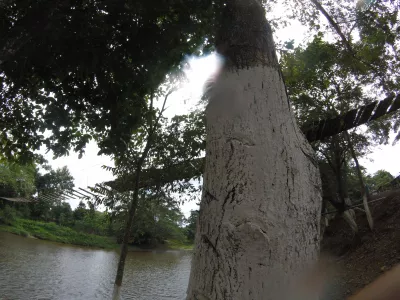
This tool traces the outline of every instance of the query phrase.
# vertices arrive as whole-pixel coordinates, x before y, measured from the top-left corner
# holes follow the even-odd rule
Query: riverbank
[[[114,249],[118,247],[113,238],[109,237],[84,233],[76,231],[68,227],[60,226],[54,223],[50,223],[30,220],[22,219],[16,219],[9,225],[0,225],[0,230],[26,237],[30,237],[62,243],[82,246],[95,247],[106,249]]]
[[[151,245],[129,245],[128,250],[128,251],[135,252],[141,252],[146,251],[144,252],[150,251],[148,252],[155,251],[168,251],[172,250],[183,251],[192,251],[194,247],[194,244],[189,242],[182,241],[178,240],[170,239],[165,241],[165,242],[161,244]]]
[[[3,231],[22,236],[57,242],[61,243],[81,246],[94,247],[106,249],[117,249],[120,247],[112,237],[102,236],[80,232],[65,226],[60,226],[51,222],[45,222],[23,219],[15,219],[11,225],[6,225],[0,224],[0,231]],[[136,246],[130,247],[130,251],[143,251],[147,250],[151,251],[158,250],[193,250],[193,244],[183,242],[176,240],[167,240],[165,244],[152,247],[140,247]]]
[[[174,250],[189,250],[187,251],[193,250],[194,246],[194,244],[192,243],[187,243],[176,240],[167,240],[166,243],[168,248]]]

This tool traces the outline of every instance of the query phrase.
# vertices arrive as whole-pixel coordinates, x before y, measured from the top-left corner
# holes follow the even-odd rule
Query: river
[[[44,300],[63,299],[67,300],[84,299],[110,299],[119,255],[117,251],[108,251],[78,247],[22,237],[0,231],[0,300],[26,300],[31,299]],[[151,252],[130,252],[127,257],[122,291],[123,299],[158,300],[185,299],[190,269],[191,253],[182,251],[155,251]]]

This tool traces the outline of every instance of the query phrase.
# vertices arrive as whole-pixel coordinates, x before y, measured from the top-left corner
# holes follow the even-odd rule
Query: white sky
[[[219,60],[216,55],[208,55],[210,56],[200,58],[190,57],[188,61],[190,68],[185,71],[189,81],[182,88],[170,96],[167,106],[166,117],[172,117],[178,114],[184,114],[190,111],[198,101],[200,99],[204,83],[217,69]],[[44,154],[53,168],[58,168],[66,165],[75,179],[75,184],[76,188],[86,188],[113,178],[112,174],[102,169],[101,165],[114,165],[108,156],[96,156],[99,150],[97,146],[94,142],[90,142],[86,148],[86,152],[82,159],[78,159],[78,155],[74,153],[68,156],[53,160],[51,153],[45,154],[44,148],[39,152]],[[360,163],[367,168],[369,173],[373,173],[380,169],[385,169],[395,176],[399,174],[400,170],[400,162],[398,158],[400,151],[400,143],[395,146],[387,145],[375,148],[371,154],[366,158],[361,159]],[[279,31],[275,34],[275,40],[287,41],[293,39],[295,40],[295,46],[303,42],[307,38],[305,34],[307,30],[298,22],[293,22],[291,26]],[[180,206],[183,212],[187,217],[190,213],[190,210],[197,208],[196,201],[192,201]],[[79,200],[68,201],[73,209],[78,205]]]

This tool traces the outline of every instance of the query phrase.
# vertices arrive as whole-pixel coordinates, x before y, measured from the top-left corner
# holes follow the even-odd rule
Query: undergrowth
[[[0,225],[0,230],[27,237],[30,236],[40,239],[52,241],[61,243],[104,248],[109,249],[118,247],[113,238],[84,233],[76,231],[68,227],[56,225],[55,223],[49,222],[50,223],[31,220],[21,219],[14,219],[9,226],[5,225]]]

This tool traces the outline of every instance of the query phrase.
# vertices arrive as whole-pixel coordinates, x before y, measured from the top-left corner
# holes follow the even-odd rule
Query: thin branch
[[[335,30],[340,37],[347,50],[351,53],[353,57],[369,67],[377,73],[382,79],[382,84],[385,88],[387,87],[385,75],[381,72],[373,65],[370,63],[365,61],[359,57],[356,56],[356,53],[352,47],[350,43],[341,30],[339,26],[335,21],[324,8],[317,0],[310,0],[317,8],[326,18],[330,24]]]
[[[354,52],[349,42],[341,30],[339,26],[326,10],[324,8],[317,0],[310,0],[325,17],[331,25],[336,31],[338,35],[339,35],[347,49],[350,53],[354,53]]]
[[[150,97],[151,97],[150,108],[150,115],[152,112],[153,108],[154,94],[152,90]],[[153,129],[153,124],[151,120],[149,125],[150,129],[149,129],[148,133],[152,131]],[[147,131],[147,128],[146,129]]]
[[[176,89],[174,88],[170,90],[165,96],[163,104],[158,116],[155,122],[155,125],[158,125],[158,123],[162,115],[165,110],[165,106],[168,98]]]

